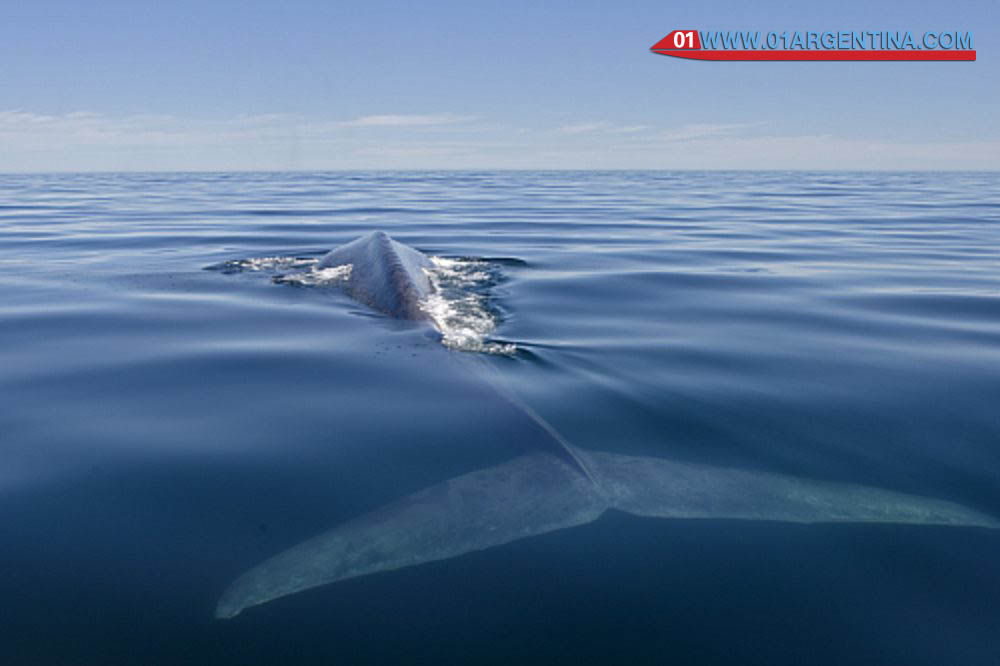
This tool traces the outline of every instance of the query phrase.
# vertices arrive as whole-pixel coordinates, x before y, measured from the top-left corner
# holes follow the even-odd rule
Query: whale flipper
[[[414,493],[304,542],[260,564],[236,580],[219,600],[216,617],[231,618],[246,608],[313,587],[360,576],[430,562],[593,521],[610,507],[639,516],[681,519],[731,519],[794,522],[855,522],[908,523],[999,528],[997,520],[957,504],[858,485],[816,481],[768,473],[722,468],[643,457],[578,451],[586,460],[596,479],[592,481],[564,459],[545,453],[528,454],[498,466],[466,474]]]

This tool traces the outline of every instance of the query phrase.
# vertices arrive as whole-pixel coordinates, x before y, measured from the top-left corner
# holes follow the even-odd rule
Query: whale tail
[[[602,513],[606,506],[593,484],[568,463],[552,455],[535,452],[500,465],[466,474],[417,492],[350,521],[279,554],[248,571],[231,585],[217,604],[216,617],[228,619],[248,607],[320,585],[368,574],[439,560],[592,521]]]
[[[680,519],[727,519],[807,523],[885,523],[1000,528],[1000,521],[986,514],[949,501],[912,495],[861,485],[808,479],[758,471],[724,468],[652,458],[593,452],[586,455],[600,477],[611,507],[638,516]]]
[[[215,616],[227,619],[254,605],[328,583],[442,559],[593,521],[610,507],[639,516],[670,518],[730,519],[799,522],[878,522],[999,528],[994,518],[954,503],[856,485],[816,481],[768,473],[712,467],[651,458],[576,451],[585,460],[595,479],[580,473],[571,462],[547,453],[532,453],[494,467],[466,474],[414,493],[286,550],[246,572],[229,587],[218,603]]]

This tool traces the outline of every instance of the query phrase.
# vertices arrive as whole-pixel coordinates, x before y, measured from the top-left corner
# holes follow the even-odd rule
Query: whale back
[[[381,231],[375,231],[327,253],[320,261],[319,269],[348,265],[352,267],[344,289],[351,298],[391,317],[410,320],[424,320],[430,318],[421,307],[421,301],[433,292],[433,286],[423,269],[433,266],[428,257],[419,251],[397,242]]]

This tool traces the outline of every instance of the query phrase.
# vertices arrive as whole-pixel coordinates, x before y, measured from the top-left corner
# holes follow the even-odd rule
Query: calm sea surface
[[[591,524],[448,560],[337,583],[256,607],[229,621],[212,616],[219,594],[243,571],[282,549],[411,491],[515,457],[537,438],[521,414],[454,358],[469,354],[492,367],[517,396],[581,448],[873,486],[954,501],[1000,517],[1000,174],[913,173],[428,172],[0,176],[0,663],[7,665],[379,663],[1000,664],[1000,532],[977,528],[645,519],[612,512]],[[373,313],[309,271],[322,253],[376,228],[439,259],[450,300],[443,304],[446,335]]]

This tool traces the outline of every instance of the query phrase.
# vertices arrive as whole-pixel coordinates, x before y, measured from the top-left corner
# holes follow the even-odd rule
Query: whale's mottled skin
[[[270,558],[242,575],[225,591],[217,605],[216,617],[229,619],[249,607],[324,584],[451,557],[551,531],[589,523],[611,508],[640,516],[676,519],[729,519],[807,523],[830,522],[864,522],[1000,528],[997,519],[956,503],[856,485],[803,479],[764,472],[722,468],[659,459],[580,450],[569,443],[539,415],[504,388],[497,390],[539,425],[538,450],[491,468],[475,471],[426,488],[345,523]],[[353,264],[348,293],[358,301],[393,317],[424,320],[419,300],[432,289],[422,268],[430,264],[424,255],[376,231],[325,255],[320,267]]]
[[[397,242],[381,231],[374,231],[326,254],[319,262],[319,268],[328,268],[345,265],[352,267],[344,288],[351,298],[391,317],[410,320],[425,320],[429,317],[420,306],[421,301],[431,293],[433,288],[424,270],[433,266],[427,256],[416,250]]]

